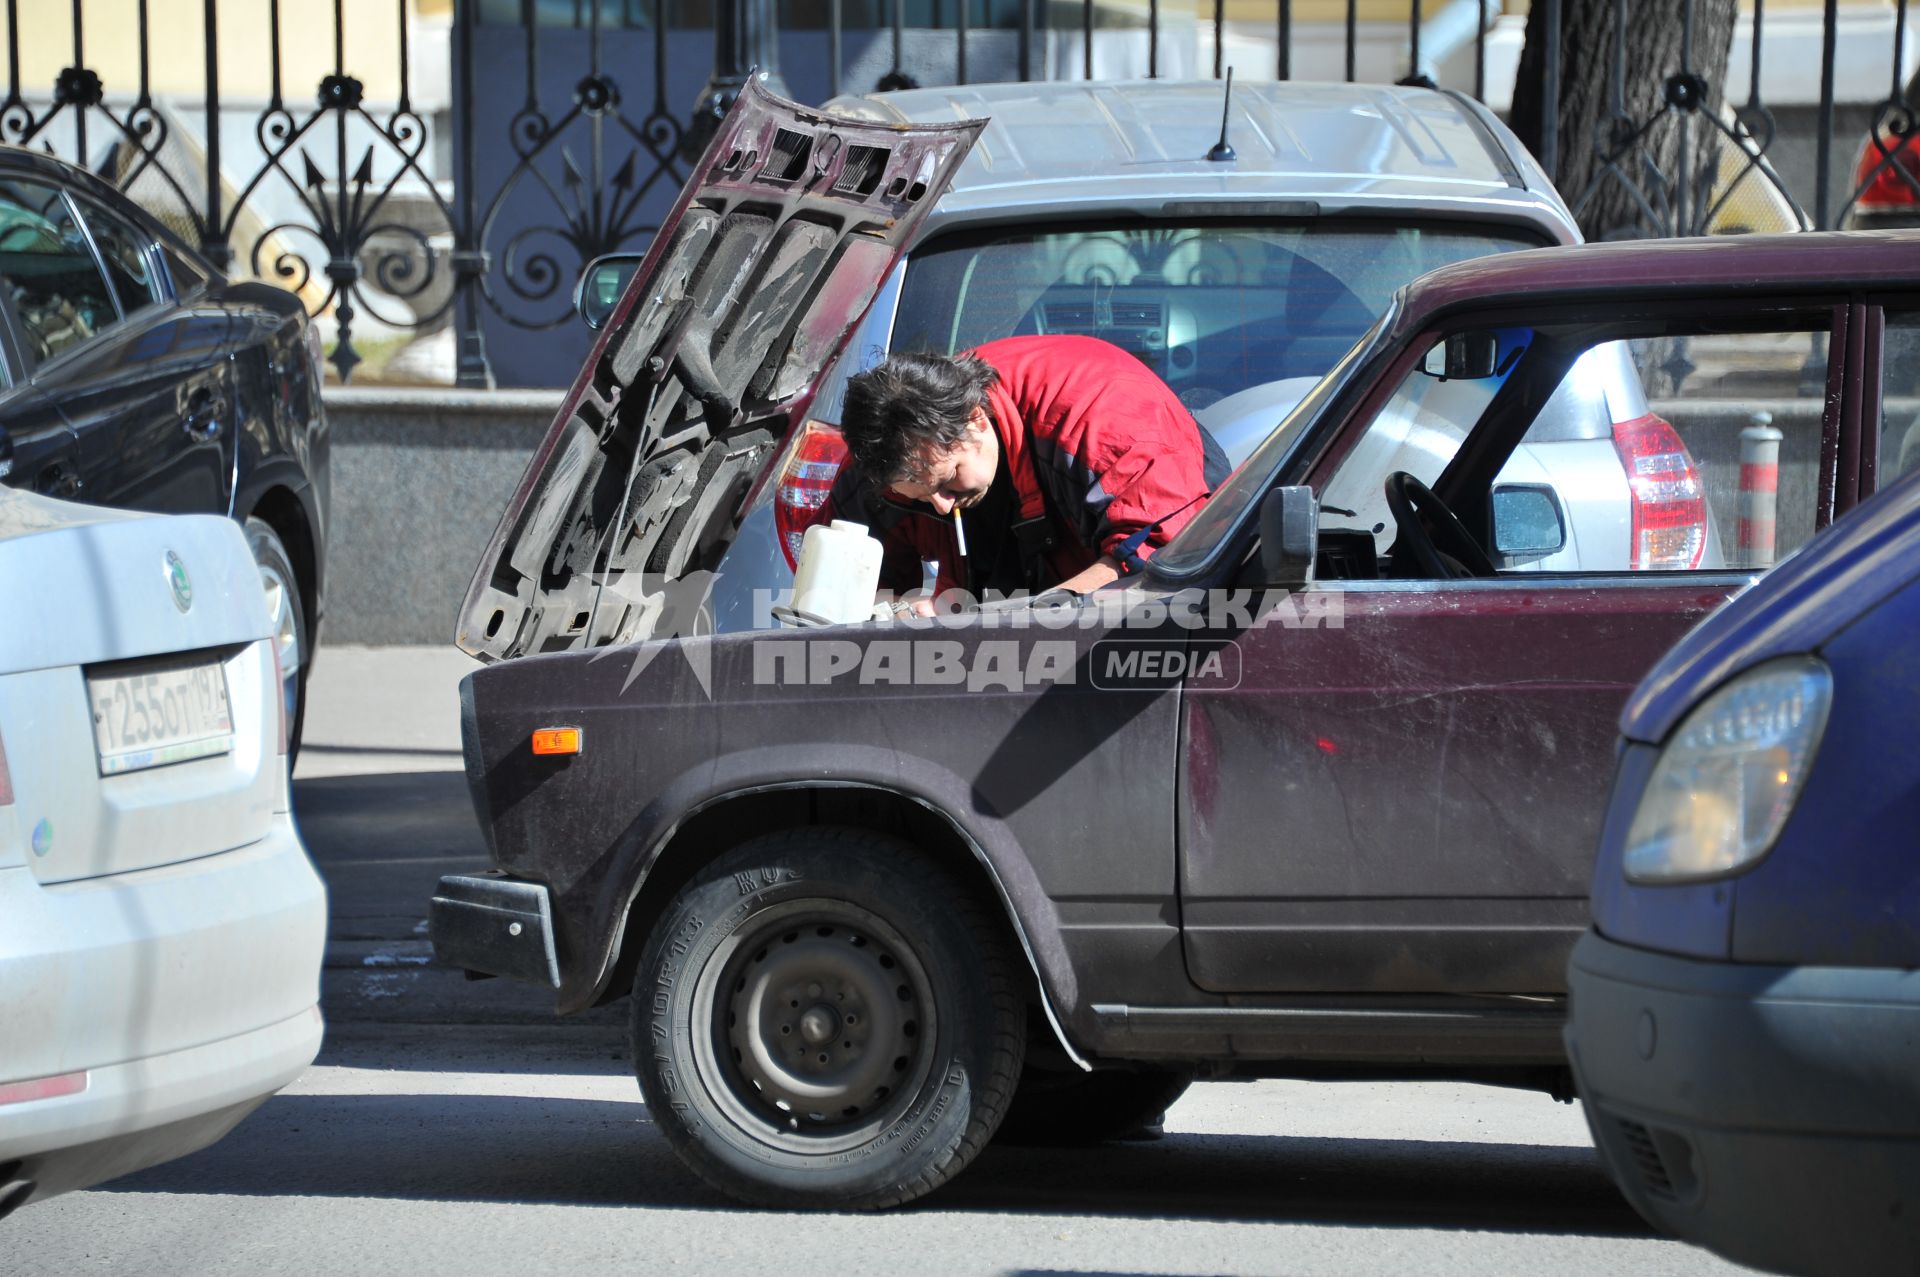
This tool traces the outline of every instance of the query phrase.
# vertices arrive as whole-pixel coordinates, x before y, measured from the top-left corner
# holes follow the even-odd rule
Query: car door
[[[169,513],[226,513],[229,506],[235,444],[233,382],[229,350],[231,317],[214,302],[203,299],[184,305],[174,298],[151,238],[130,221],[89,200],[74,200],[94,256],[103,269],[123,319],[46,366],[35,380],[68,418],[77,436],[85,500],[119,507]]]
[[[56,498],[71,499],[78,496],[81,488],[74,434],[58,410],[26,380],[8,307],[0,304],[0,483]]]
[[[65,197],[47,184],[0,180],[0,354],[4,359],[4,389],[0,389],[0,471],[0,482],[61,499],[81,499],[84,495],[76,437],[65,417],[32,380],[40,365],[83,342],[118,319],[110,294],[81,243]]]
[[[1304,606],[1238,636],[1237,680],[1192,679],[1184,692],[1185,774],[1179,819],[1183,942],[1194,983],[1213,992],[1560,993],[1567,955],[1586,921],[1585,898],[1613,754],[1616,718],[1629,692],[1671,643],[1749,579],[1759,556],[1733,534],[1757,515],[1752,447],[1772,443],[1779,533],[1766,548],[1782,555],[1832,517],[1835,478],[1858,462],[1845,443],[1848,305],[1797,303],[1770,311],[1765,321],[1735,318],[1716,329],[1683,316],[1604,327],[1590,313],[1563,331],[1531,330],[1508,381],[1490,386],[1429,374],[1420,363],[1447,333],[1412,344],[1309,475],[1321,498],[1323,564],[1346,578],[1317,582]],[[1666,535],[1675,558],[1668,570],[1532,571],[1433,580],[1403,564],[1402,534],[1381,493],[1390,474],[1407,471],[1439,493],[1484,548],[1516,533],[1493,520],[1492,481],[1571,362],[1606,339],[1628,340],[1642,369],[1669,367],[1676,342],[1690,352],[1695,380],[1654,398],[1650,418],[1625,425],[1613,471],[1584,476],[1594,491],[1619,491],[1618,540],[1599,560],[1632,564],[1634,547]],[[1520,533],[1567,526],[1549,488]]]

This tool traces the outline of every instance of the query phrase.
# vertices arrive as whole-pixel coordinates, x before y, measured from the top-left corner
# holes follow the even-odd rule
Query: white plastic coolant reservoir
[[[882,559],[882,546],[861,523],[835,519],[826,525],[814,525],[805,531],[795,578],[792,611],[806,621],[834,624],[866,620],[872,618]]]

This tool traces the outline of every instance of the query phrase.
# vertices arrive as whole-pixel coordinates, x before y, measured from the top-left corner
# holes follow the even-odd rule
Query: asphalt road
[[[883,1215],[797,1215],[739,1209],[684,1172],[650,1122],[625,1061],[623,1006],[556,1023],[540,990],[433,969],[424,935],[424,904],[439,874],[485,860],[459,769],[454,683],[468,663],[455,654],[329,649],[322,651],[295,793],[302,829],[331,891],[332,933],[322,991],[329,1037],[317,1066],[208,1151],[21,1211],[0,1226],[0,1274],[450,1274],[511,1277],[572,1269],[741,1274],[1168,1274],[1730,1273],[1744,1271],[1649,1233],[1601,1172],[1578,1109],[1534,1094],[1460,1085],[1258,1083],[1198,1085],[1169,1115],[1165,1139],[1082,1150],[990,1149],[957,1180],[919,1204]]]

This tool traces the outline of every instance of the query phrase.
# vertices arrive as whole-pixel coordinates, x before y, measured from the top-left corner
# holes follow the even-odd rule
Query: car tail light
[[[1881,212],[1920,209],[1920,146],[1913,137],[1870,136],[1857,163],[1854,178],[1854,190],[1864,188],[1856,203],[1856,211]]]
[[[796,567],[803,533],[826,498],[847,456],[847,447],[838,428],[811,420],[806,425],[777,483],[774,504],[776,530],[782,550],[790,567]]]
[[[1707,507],[1699,472],[1683,441],[1668,421],[1652,413],[1629,421],[1613,423],[1614,443],[1629,482],[1631,514],[1631,567],[1638,570],[1687,569],[1699,566],[1707,541]]]
[[[4,740],[0,740],[0,807],[9,806],[14,802],[14,796],[5,751]]]
[[[277,706],[278,732],[278,753],[284,757],[289,751],[289,731],[284,678],[278,641],[269,640],[269,646],[273,656],[273,667],[274,673],[272,693]]]

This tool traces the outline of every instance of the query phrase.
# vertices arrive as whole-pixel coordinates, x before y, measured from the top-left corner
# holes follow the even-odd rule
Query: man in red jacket
[[[849,381],[841,419],[850,458],[814,521],[843,518],[866,523],[884,544],[881,588],[903,594],[922,586],[922,562],[939,562],[935,594],[958,588],[975,596],[1059,587],[1083,594],[1137,569],[1191,519],[1226,469],[1224,457],[1169,388],[1136,358],[1110,343],[1076,335],[1003,338],[959,355],[897,354]]]

